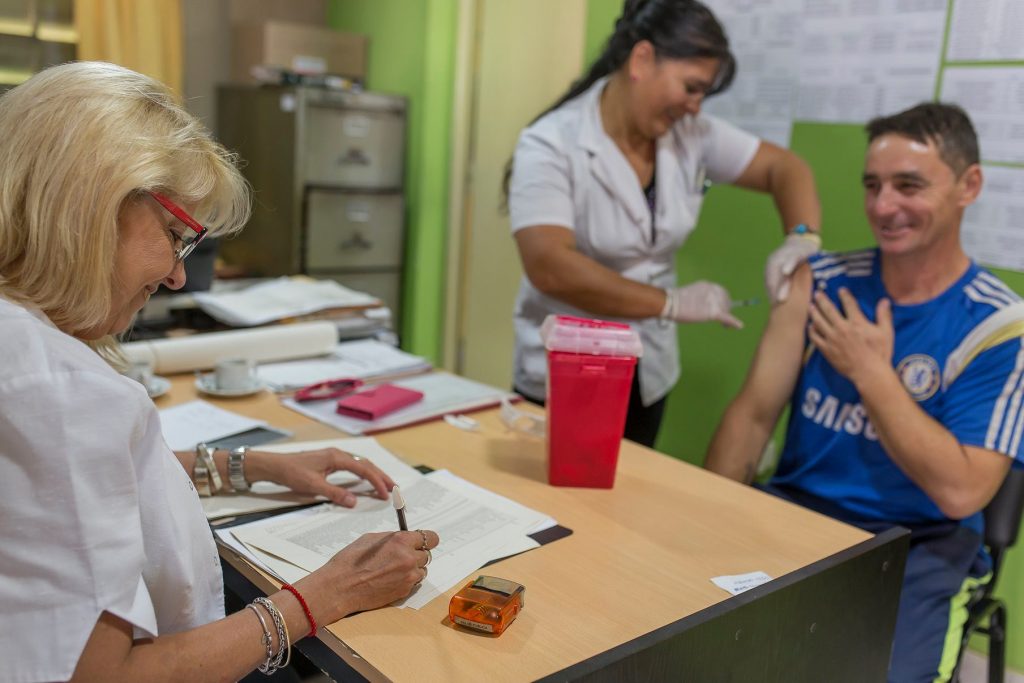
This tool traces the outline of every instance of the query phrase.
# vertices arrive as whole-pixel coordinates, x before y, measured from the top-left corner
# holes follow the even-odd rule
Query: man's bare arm
[[[707,469],[738,481],[749,482],[753,478],[759,458],[794,388],[801,369],[804,350],[804,334],[808,311],[812,278],[809,266],[805,264],[794,273],[791,292],[787,300],[773,308],[741,391],[726,410],[712,440],[705,462]]]

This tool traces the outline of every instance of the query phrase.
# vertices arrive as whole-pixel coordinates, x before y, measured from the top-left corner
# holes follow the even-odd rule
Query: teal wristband
[[[796,234],[800,235],[811,234],[818,235],[817,231],[813,229],[804,223],[800,223],[791,230],[791,234]]]

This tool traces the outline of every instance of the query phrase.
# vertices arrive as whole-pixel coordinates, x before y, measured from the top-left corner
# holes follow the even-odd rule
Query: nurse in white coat
[[[727,183],[771,194],[788,235],[780,248],[769,257],[765,278],[772,301],[784,300],[793,268],[819,249],[820,207],[811,170],[798,156],[700,111],[703,98],[725,90],[735,74],[735,63],[724,32],[710,10],[695,0],[628,0],[605,49],[588,73],[521,134],[506,181],[512,229],[525,271],[515,307],[515,387],[518,392],[539,403],[545,396],[546,358],[539,334],[540,323],[550,313],[630,320],[638,330],[645,346],[630,400],[625,437],[652,446],[660,424],[666,396],[680,376],[675,323],[711,321],[738,328],[742,323],[730,314],[730,294],[720,285],[702,281],[679,285],[675,268],[676,253],[696,224],[707,183]]]

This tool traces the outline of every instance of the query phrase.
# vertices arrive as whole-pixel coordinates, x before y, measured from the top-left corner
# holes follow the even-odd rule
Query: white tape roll
[[[170,374],[214,367],[218,360],[226,358],[244,358],[259,362],[288,360],[323,355],[331,352],[338,343],[337,327],[331,322],[310,322],[194,335],[185,337],[126,343],[121,347],[131,362],[149,361],[157,374]]]

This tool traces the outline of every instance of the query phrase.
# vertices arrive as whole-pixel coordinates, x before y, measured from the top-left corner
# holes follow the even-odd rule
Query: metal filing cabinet
[[[222,249],[225,259],[261,276],[301,273],[334,279],[348,287],[372,293],[390,306],[399,321],[405,230],[403,190],[406,107],[405,98],[375,93],[352,93],[297,86],[224,85],[218,89],[218,138],[244,160],[243,171],[254,189],[254,217],[240,236],[223,242]]]

